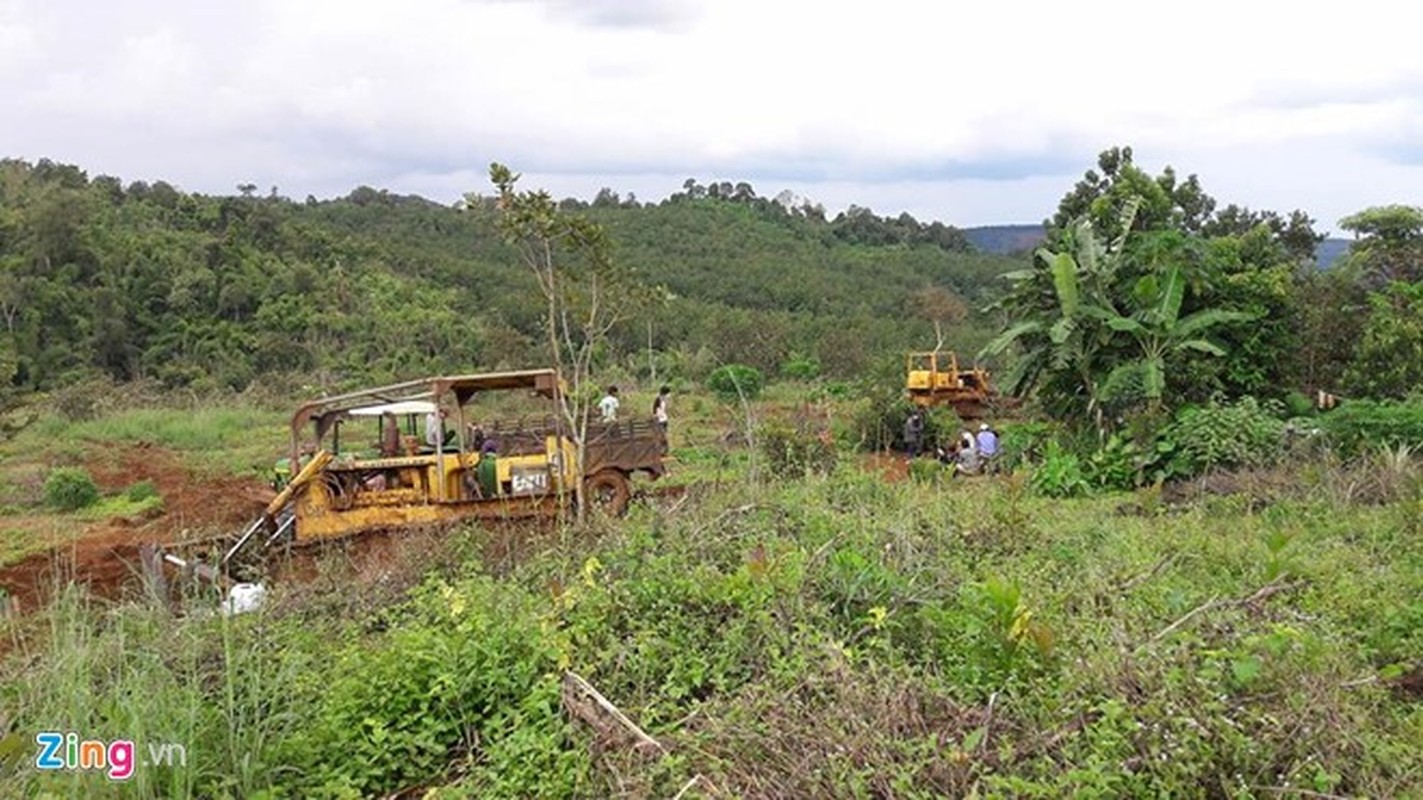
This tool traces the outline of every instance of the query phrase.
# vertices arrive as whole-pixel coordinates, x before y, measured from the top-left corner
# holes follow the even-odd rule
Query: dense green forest
[[[659,299],[624,317],[599,352],[599,369],[700,380],[722,363],[745,363],[772,375],[789,362],[818,364],[824,374],[848,379],[943,334],[945,345],[973,355],[1006,330],[985,352],[1015,392],[1038,390],[1056,411],[1128,409],[1147,392],[1196,402],[1214,395],[1272,397],[1319,389],[1358,396],[1402,397],[1419,385],[1418,262],[1423,214],[1407,205],[1368,210],[1340,222],[1359,240],[1348,256],[1326,271],[1317,268],[1315,220],[1300,210],[1285,214],[1217,204],[1194,175],[1180,180],[1169,166],[1155,177],[1134,165],[1130,148],[1113,148],[1064,196],[1036,259],[979,253],[956,227],[852,207],[830,219],[822,208],[790,196],[763,198],[748,183],[686,181],[682,191],[650,204],[605,188],[591,200],[564,199],[559,210],[585,216],[606,229],[617,260]],[[532,277],[497,231],[497,208],[478,186],[465,202],[449,206],[362,186],[339,200],[297,202],[244,184],[233,197],[186,193],[168,184],[89,176],[76,165],[0,161],[0,383],[9,393],[51,389],[86,376],[151,380],[171,388],[245,388],[255,380],[299,376],[301,384],[334,387],[438,372],[541,364],[547,359],[539,332],[545,309]],[[1135,359],[1142,337],[1122,327],[1148,310],[1153,282],[1172,270],[1182,283],[1176,315],[1225,314],[1196,345],[1168,348],[1157,329],[1146,362]],[[1072,256],[1083,285],[1097,293],[1086,315],[1064,312],[1050,262],[1055,255]]]
[[[298,375],[323,387],[447,371],[534,365],[547,360],[536,339],[544,310],[532,279],[495,232],[493,216],[477,201],[458,208],[363,187],[338,200],[297,202],[244,185],[239,196],[215,197],[186,193],[166,183],[89,176],[75,165],[0,161],[0,377],[15,390],[49,389],[86,375],[152,379],[170,387],[244,387],[260,376]],[[890,220],[856,207],[830,221],[817,206],[795,208],[757,196],[748,184],[688,184],[684,192],[647,206],[606,189],[590,202],[566,199],[563,208],[582,211],[608,228],[618,259],[665,298],[615,329],[602,363],[698,379],[722,362],[743,362],[773,373],[791,355],[818,360],[828,373],[849,377],[886,354],[932,343],[937,319],[951,344],[970,351],[987,341],[989,325],[972,311],[991,297],[997,275],[1020,264],[1002,257],[973,254],[959,231],[939,223],[923,224],[905,215]]]

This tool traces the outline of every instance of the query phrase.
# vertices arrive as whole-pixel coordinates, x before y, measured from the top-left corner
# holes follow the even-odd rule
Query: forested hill
[[[247,186],[238,197],[188,194],[168,184],[88,176],[76,166],[0,161],[0,385],[15,390],[54,388],[89,374],[157,380],[174,387],[244,386],[267,375],[296,374],[326,387],[439,372],[541,364],[541,297],[517,256],[495,234],[492,213],[454,208],[364,187],[339,200],[297,202]],[[650,344],[661,373],[697,378],[720,362],[743,362],[772,372],[793,356],[819,360],[827,373],[849,377],[906,348],[933,344],[934,320],[942,322],[950,345],[973,351],[987,339],[989,326],[975,314],[1004,272],[1023,265],[1006,257],[974,254],[960,230],[907,217],[883,218],[856,207],[828,221],[818,208],[762,199],[747,184],[698,186],[690,180],[686,190],[658,204],[642,204],[605,190],[590,202],[564,200],[563,207],[605,224],[619,259],[649,285],[665,287],[667,299],[621,324],[604,356],[607,369],[644,370]]]
[[[1045,227],[1040,224],[1008,224],[1004,225],[978,226],[964,229],[964,234],[974,248],[982,252],[1004,254],[1030,252],[1043,243],[1046,233]]]
[[[974,249],[984,253],[1008,255],[1029,253],[1043,243],[1047,229],[1041,224],[1010,224],[972,227],[963,230],[963,234]],[[1326,269],[1348,253],[1352,240],[1340,238],[1326,238],[1318,243],[1315,252],[1315,259],[1320,269]]]

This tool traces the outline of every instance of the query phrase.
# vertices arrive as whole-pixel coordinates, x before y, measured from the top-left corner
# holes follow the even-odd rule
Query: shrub
[[[152,481],[144,480],[133,484],[125,490],[125,498],[136,503],[151,499],[158,497],[158,492]]]
[[[1046,446],[1042,462],[1033,469],[1029,484],[1035,493],[1050,497],[1071,497],[1086,494],[1090,488],[1083,471],[1081,462],[1077,455],[1063,449],[1055,440],[1050,440]]]
[[[760,371],[750,366],[739,364],[729,364],[716,369],[708,377],[707,386],[724,401],[731,402],[744,398],[750,400],[759,396],[764,385],[764,378]]]
[[[1003,424],[997,428],[1000,435],[1000,453],[998,457],[1001,468],[1011,469],[1025,462],[1040,459],[1045,446],[1054,436],[1055,430],[1052,424],[1040,422],[1012,422]]]
[[[1143,469],[1150,457],[1134,442],[1114,434],[1104,445],[1087,459],[1087,473],[1090,483],[1099,489],[1114,490],[1130,490],[1138,487],[1144,482]]]
[[[1301,392],[1295,390],[1287,393],[1282,401],[1289,417],[1294,418],[1310,417],[1314,415],[1316,411],[1314,401],[1308,396]]]
[[[561,716],[554,647],[523,594],[505,592],[491,579],[477,577],[453,585],[435,580],[415,592],[413,617],[386,636],[348,645],[336,659],[339,667],[319,690],[314,723],[286,742],[287,757],[300,766],[291,778],[302,783],[296,796],[382,796],[429,778],[471,747],[499,768],[477,770],[466,778],[482,796],[568,796],[587,767],[581,751],[565,746],[569,725]]]
[[[1402,446],[1416,447],[1423,446],[1423,402],[1376,402],[1359,400],[1346,402],[1338,408],[1320,417],[1318,423],[1335,449],[1346,457],[1358,456],[1377,446],[1397,447]]]
[[[43,490],[46,504],[61,511],[74,511],[91,505],[99,499],[99,490],[93,479],[85,469],[71,467],[62,467],[51,471],[44,483]]]
[[[915,459],[908,464],[908,473],[911,479],[917,482],[928,483],[938,482],[951,475],[950,469],[936,459]]]
[[[851,427],[860,442],[871,451],[890,449],[902,451],[905,445],[903,434],[905,422],[916,406],[904,398],[900,397],[895,400],[881,405],[872,401],[861,405],[852,420]],[[945,446],[955,441],[959,432],[966,427],[952,407],[942,406],[925,409],[924,425],[921,444],[926,451],[931,451],[936,444]]]
[[[833,439],[827,432],[819,432],[780,425],[771,425],[762,429],[759,434],[760,446],[772,473],[784,477],[797,477],[812,473],[823,474],[831,472],[836,465],[837,457]]]
[[[819,359],[803,353],[792,353],[780,367],[781,376],[789,379],[810,381],[821,375],[821,365]]]
[[[1190,477],[1212,469],[1263,466],[1275,462],[1283,454],[1285,425],[1271,410],[1250,397],[1246,397],[1233,404],[1224,404],[1213,401],[1208,406],[1187,408],[1178,413],[1174,422],[1163,431],[1161,441],[1158,445],[1160,477]]]

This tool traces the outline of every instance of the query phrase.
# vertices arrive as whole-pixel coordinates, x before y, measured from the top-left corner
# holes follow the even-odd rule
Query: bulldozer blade
[[[243,549],[259,530],[267,526],[271,520],[265,512],[252,521],[238,539],[226,552],[222,559],[222,564],[226,565],[233,559],[235,555]]]

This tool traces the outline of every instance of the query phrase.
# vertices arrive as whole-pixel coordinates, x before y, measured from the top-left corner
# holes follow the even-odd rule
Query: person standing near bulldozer
[[[904,423],[903,436],[907,458],[912,459],[918,456],[921,451],[925,423],[923,410],[916,407],[910,414]]]
[[[480,448],[480,455],[476,468],[477,483],[482,499],[488,499],[496,497],[499,493],[497,462],[498,445],[494,439],[485,439]]]
[[[660,389],[658,394],[654,401],[652,409],[653,418],[665,436],[668,430],[669,420],[668,403],[671,390],[669,386],[664,385]]]
[[[386,412],[381,415],[381,428],[380,453],[382,457],[394,457],[400,454],[401,438],[397,417],[392,413]]]
[[[607,424],[616,422],[620,404],[618,396],[619,393],[617,385],[610,385],[604,397],[599,401],[598,406],[601,416],[601,422]]]
[[[425,443],[432,450],[438,450],[445,440],[444,422],[445,418],[445,409],[436,409],[425,415]]]

